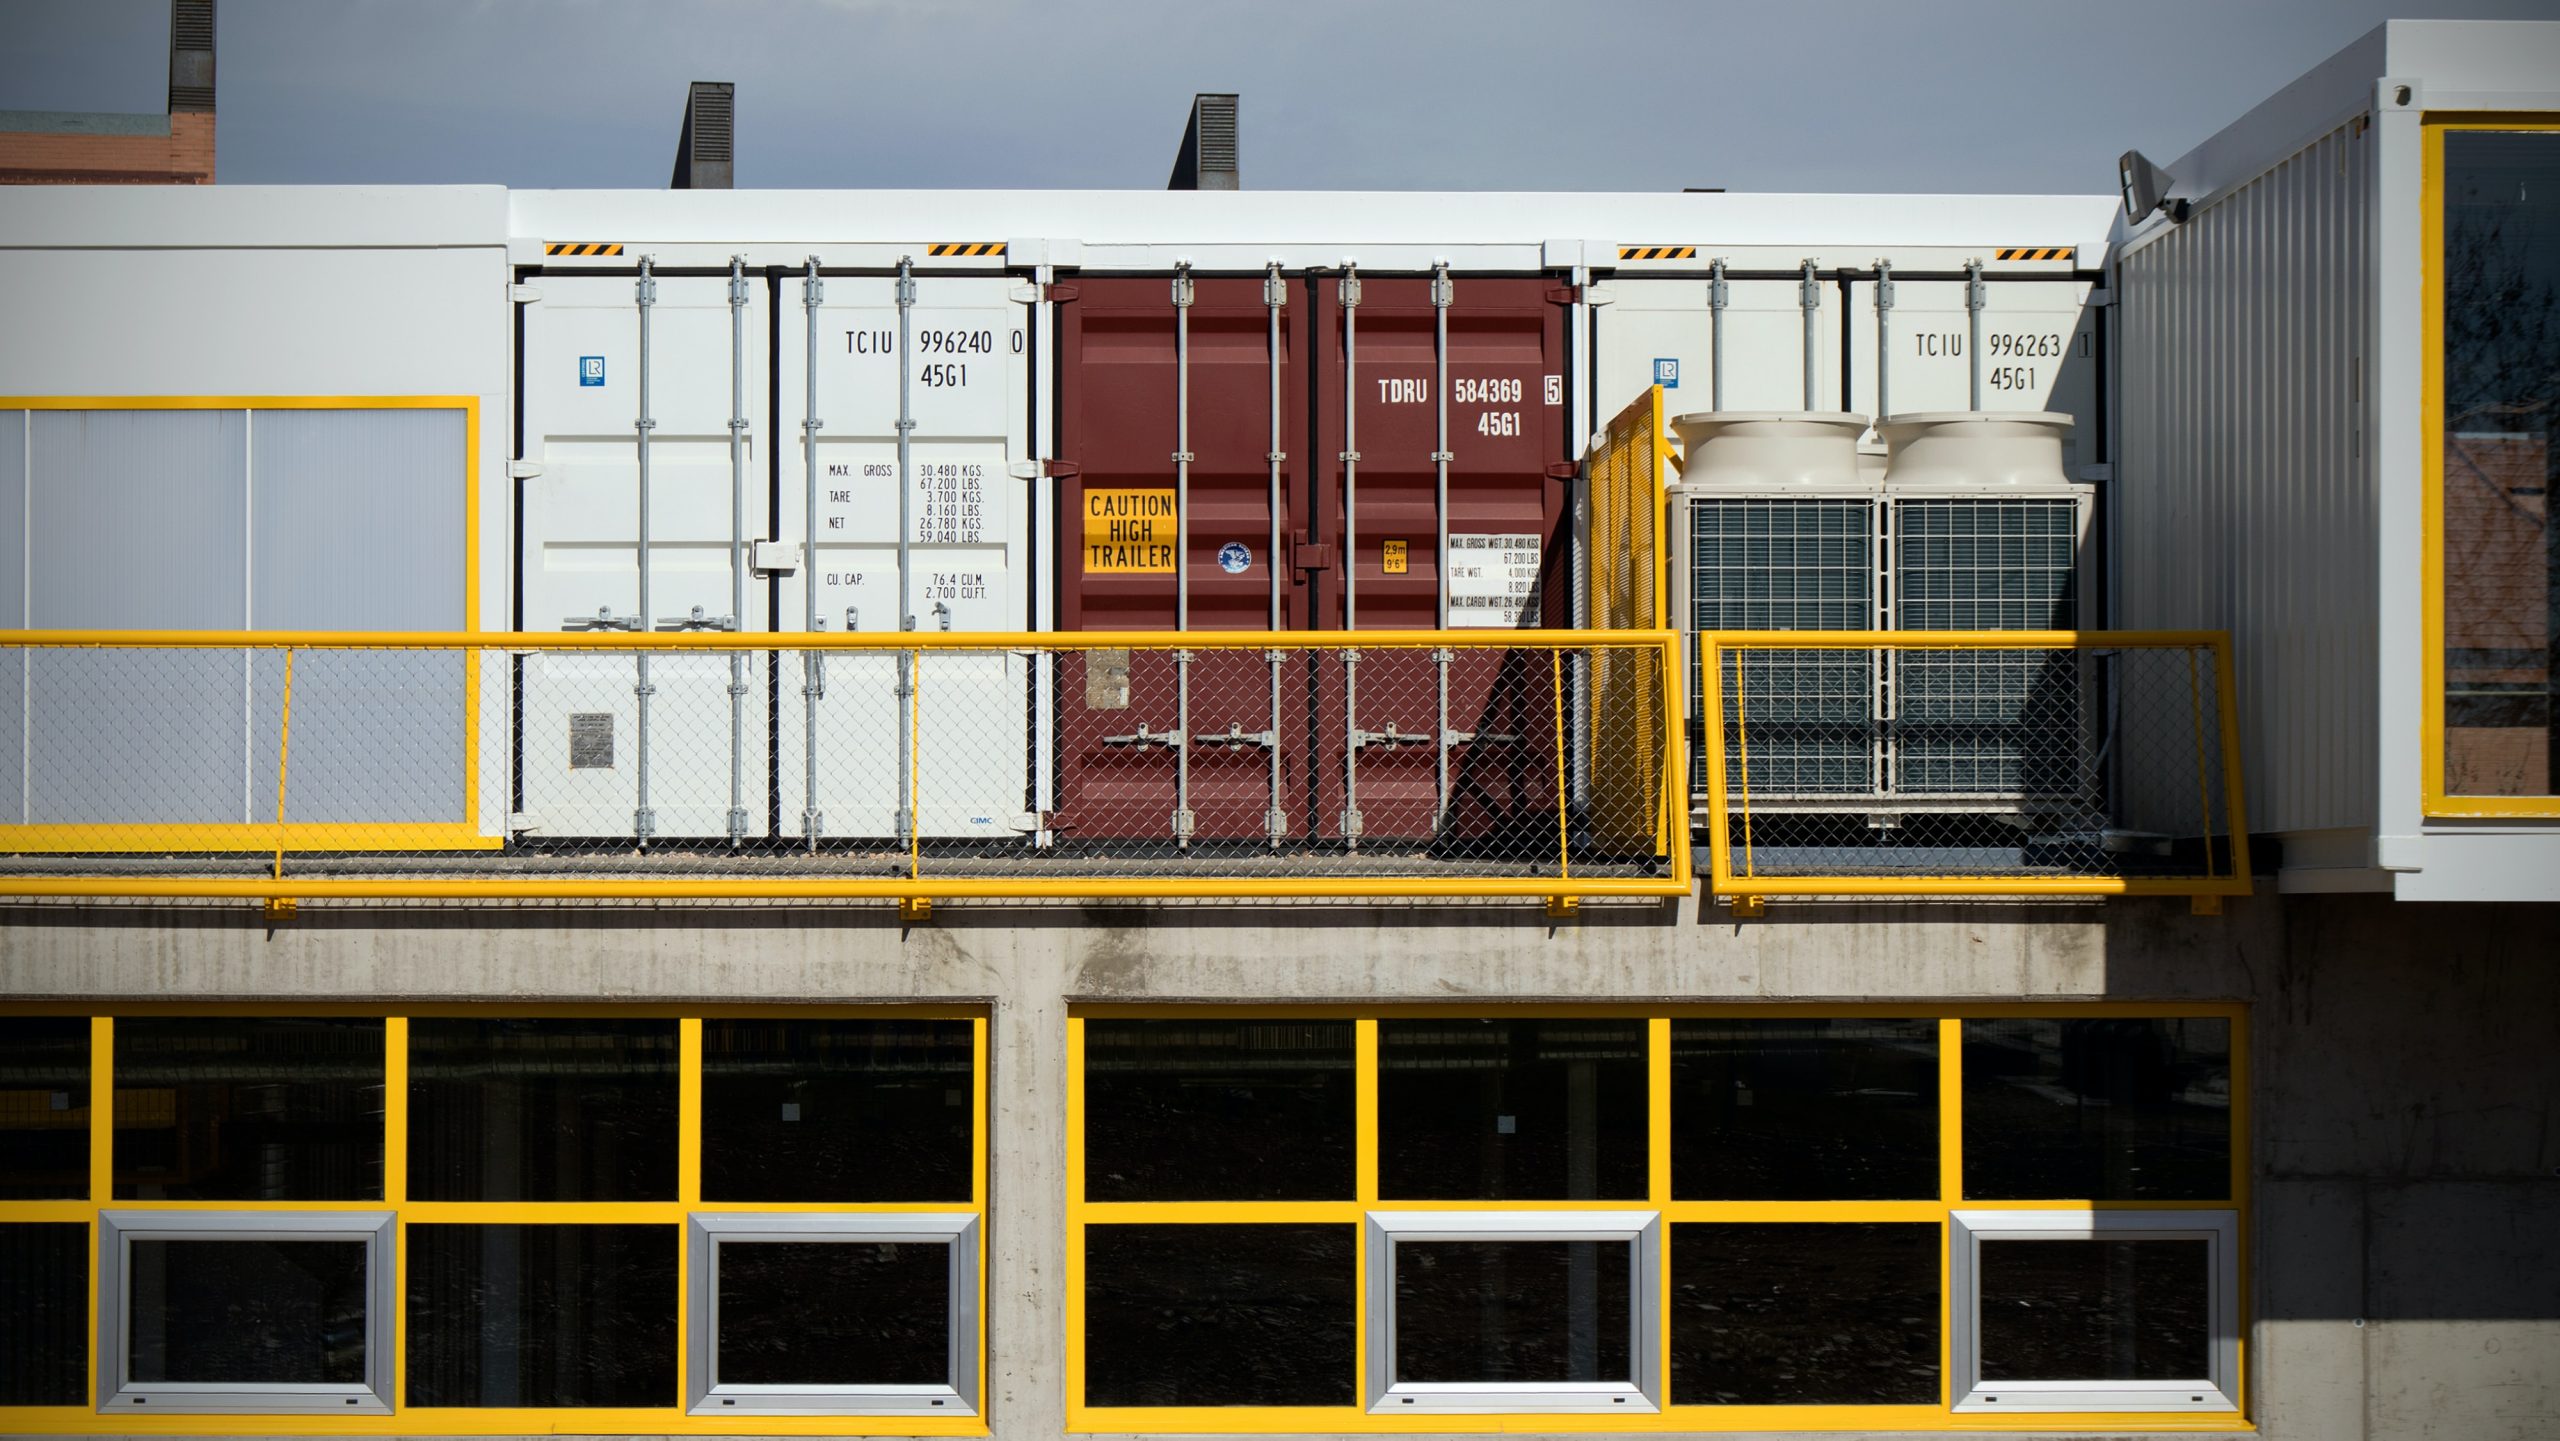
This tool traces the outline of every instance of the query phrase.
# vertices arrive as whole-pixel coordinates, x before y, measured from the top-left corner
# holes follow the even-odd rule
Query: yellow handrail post
[[[1730,835],[1724,819],[1728,800],[1727,764],[1722,714],[1721,644],[1715,632],[1704,632],[1699,636],[1702,733],[1708,795],[1710,895],[1731,880]],[[1685,714],[1679,722],[1685,727]]]
[[[2200,681],[2194,648],[2185,651],[2190,684],[2190,706],[2204,850],[2204,873],[2208,879],[2214,876],[2214,830],[2208,773],[2208,752],[2203,726]]]
[[[2209,641],[2214,657],[2219,719],[2222,735],[2222,778],[2226,795],[2228,834],[2232,837],[2233,859],[2231,882],[2236,894],[2249,894],[2253,884],[2242,763],[2236,684],[2229,632],[2215,633]]]
[[[921,708],[922,649],[910,651],[909,678],[909,757],[907,831],[909,850],[909,879],[911,883],[920,881],[921,799],[921,751],[922,745]],[[899,903],[901,920],[909,923],[930,919],[932,900],[918,892],[902,896]]]
[[[1559,846],[1559,880],[1570,881],[1569,838],[1569,813],[1566,754],[1569,739],[1564,720],[1562,673],[1563,650],[1559,648],[1550,651],[1553,688],[1556,781],[1557,787]],[[1560,893],[1550,899],[1549,911],[1552,916],[1571,915],[1577,908],[1577,898],[1569,894]]]

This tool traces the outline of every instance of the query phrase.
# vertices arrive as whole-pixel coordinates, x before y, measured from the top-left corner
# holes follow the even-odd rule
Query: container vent
[[[173,0],[171,11],[171,35],[168,104],[170,113],[209,113],[215,111],[215,0]]]
[[[1167,189],[1174,190],[1240,190],[1239,97],[1235,94],[1195,94],[1192,109]]]
[[[670,184],[673,189],[734,188],[734,84],[722,82],[694,82],[690,85],[674,171]]]

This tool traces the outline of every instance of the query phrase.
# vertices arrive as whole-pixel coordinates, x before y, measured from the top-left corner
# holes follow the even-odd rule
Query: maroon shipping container
[[[1265,277],[1197,277],[1188,310],[1189,520],[1185,553],[1190,631],[1261,630],[1277,615],[1281,629],[1438,629],[1444,576],[1437,497],[1439,345],[1430,276],[1360,277],[1349,309],[1339,274],[1286,276],[1279,316],[1279,552],[1271,554],[1274,391]],[[1449,666],[1450,814],[1440,818],[1439,670],[1429,652],[1291,655],[1275,669],[1259,652],[1198,652],[1189,665],[1191,837],[1201,846],[1288,840],[1465,840],[1479,851],[1541,810],[1546,833],[1520,842],[1551,845],[1555,803],[1553,693],[1546,656],[1461,651]],[[1447,313],[1451,626],[1487,630],[1565,624],[1563,519],[1569,475],[1563,397],[1564,291],[1545,278],[1456,279]],[[1177,578],[1159,496],[1175,488],[1178,401],[1173,277],[1078,279],[1060,313],[1060,527],[1061,626],[1074,631],[1176,629]],[[1178,795],[1176,664],[1167,653],[1139,651],[1060,662],[1058,826],[1071,841],[1171,840]]]

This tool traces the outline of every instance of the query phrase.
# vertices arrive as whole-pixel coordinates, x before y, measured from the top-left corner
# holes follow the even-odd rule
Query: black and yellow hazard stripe
[[[2001,261],[2076,261],[2076,247],[2006,247],[1999,250],[1996,258]]]
[[[624,246],[618,243],[568,242],[550,242],[545,245],[545,256],[621,256],[624,252]]]
[[[1639,260],[1687,260],[1696,258],[1697,247],[1693,245],[1659,245],[1655,246],[1622,246],[1618,248],[1618,259],[1622,261]]]
[[[935,242],[928,247],[928,254],[932,257],[1003,257],[1007,252],[1007,245],[1003,242]]]

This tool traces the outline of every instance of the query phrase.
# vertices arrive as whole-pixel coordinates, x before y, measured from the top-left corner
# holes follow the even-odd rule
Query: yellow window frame
[[[2003,1429],[2225,1433],[2253,1433],[2249,1388],[2249,1083],[2247,1007],[2237,1003],[1851,1003],[1527,1005],[1491,1002],[1471,1005],[1082,1005],[1068,1015],[1065,1294],[1066,1430],[1126,1434],[1830,1431],[1978,1432]],[[1085,1235],[1089,1224],[1336,1223],[1354,1227],[1381,1205],[1422,1205],[1434,1210],[1610,1211],[1639,1206],[1660,1212],[1663,1276],[1654,1340],[1666,1404],[1655,1414],[1373,1415],[1358,1402],[1328,1407],[1099,1407],[1086,1405]],[[2240,1304],[2237,1414],[2051,1412],[1993,1416],[1955,1413],[1948,1236],[1950,1214],[1958,1210],[2234,1211],[2242,1218],[2237,1263]],[[1085,1022],[1090,1019],[1350,1019],[1354,1025],[1355,1196],[1347,1200],[1300,1202],[1090,1202],[1085,1199]],[[1669,1392],[1673,1284],[1667,1262],[1672,1228],[1682,1222],[1925,1222],[1938,1227],[1940,1401],[1934,1405],[1707,1406],[1672,1402]],[[1378,1021],[1431,1016],[1517,1018],[1634,1018],[1647,1022],[1648,1144],[1646,1197],[1582,1201],[1465,1201],[1381,1196],[1378,1179]],[[1964,1021],[2007,1018],[2222,1018],[2229,1022],[2232,1106],[2229,1195],[2205,1201],[1973,1200],[1962,1195],[1962,1038]],[[1937,1025],[1939,1080],[1939,1195],[1922,1201],[1677,1201],[1671,1183],[1671,1023],[1690,1018],[1933,1020]],[[1367,1247],[1355,1247],[1353,1395],[1368,1396]]]
[[[0,1431],[13,1433],[232,1436],[617,1434],[986,1436],[989,1386],[986,1345],[989,1013],[984,1007],[919,1004],[806,1006],[558,1005],[433,1004],[391,1007],[354,1004],[270,1005],[167,1003],[139,1004],[34,1003],[0,1007],[0,1015],[86,1015],[91,1026],[88,1199],[67,1201],[0,1201],[0,1222],[74,1222],[88,1226],[88,1405],[0,1407]],[[103,1209],[190,1212],[388,1211],[395,1215],[394,1405],[390,1414],[98,1414],[98,1212]],[[691,1349],[687,1218],[695,1212],[781,1214],[947,1213],[974,1216],[978,1256],[977,1395],[968,1399],[976,1414],[950,1417],[869,1414],[694,1416],[686,1410],[686,1362]],[[359,1016],[384,1018],[383,1196],[379,1201],[347,1199],[293,1202],[116,1200],[113,1195],[114,1025],[117,1016]],[[673,1200],[629,1202],[422,1202],[408,1199],[408,1031],[413,1018],[444,1016],[669,1019],[677,1021],[679,1062],[677,1186]],[[862,1018],[967,1020],[973,1029],[971,1197],[967,1203],[742,1203],[701,1198],[703,1021],[744,1017],[799,1020]],[[673,1227],[677,1238],[673,1385],[664,1408],[498,1407],[410,1407],[407,1403],[407,1236],[410,1223],[657,1224]]]
[[[2486,796],[2449,792],[2446,782],[2445,667],[2446,592],[2444,491],[2445,320],[2445,135],[2457,131],[2560,132],[2560,119],[2546,113],[2489,114],[2442,112],[2422,116],[2421,249],[2421,530],[2420,541],[2421,637],[2421,811],[2429,818],[2470,819],[2560,818],[2560,793],[2546,796]]]
[[[462,820],[437,822],[163,823],[0,824],[0,849],[88,853],[122,853],[202,849],[209,843],[252,849],[279,847],[286,852],[346,849],[493,850],[503,847],[503,837],[481,834],[479,783],[481,656],[464,654]],[[480,631],[481,422],[480,397],[468,395],[389,395],[0,396],[0,411],[96,411],[455,410],[463,417],[463,631]]]

